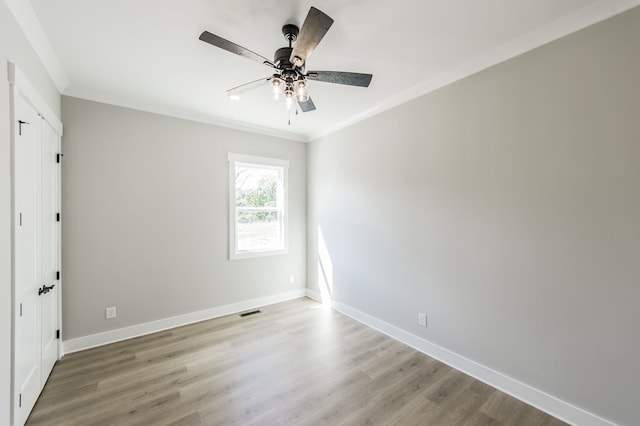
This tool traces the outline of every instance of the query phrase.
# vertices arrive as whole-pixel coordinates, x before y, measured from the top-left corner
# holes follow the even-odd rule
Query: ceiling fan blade
[[[268,78],[263,78],[247,83],[241,85],[228,90],[227,91],[227,95],[231,97],[232,96],[238,96],[259,87],[268,85],[268,83],[273,77],[266,77]]]
[[[311,98],[310,98],[306,101],[298,101],[298,105],[299,105],[302,112],[307,112],[315,110],[316,108]]]
[[[364,87],[368,87],[372,78],[371,74],[354,73],[350,72],[326,71],[309,71],[306,76],[309,80],[314,80],[324,82],[347,85]]]
[[[214,46],[243,57],[262,63],[272,68],[275,68],[274,64],[268,59],[243,47],[218,36],[207,31],[205,31],[200,35],[199,39]]]
[[[290,62],[297,67],[301,67],[316,48],[333,23],[333,19],[318,9],[311,7],[298,35],[292,52],[290,58]]]

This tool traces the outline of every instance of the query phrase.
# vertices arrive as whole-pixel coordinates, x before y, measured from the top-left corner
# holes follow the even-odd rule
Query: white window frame
[[[229,171],[229,256],[230,260],[242,259],[256,257],[287,254],[288,250],[289,231],[288,226],[288,177],[289,161],[287,160],[233,153],[228,153]],[[272,250],[255,250],[239,251],[237,248],[237,223],[236,194],[236,184],[235,179],[237,165],[281,170],[282,176],[282,206],[279,206],[278,212],[282,222],[283,242],[283,248]]]

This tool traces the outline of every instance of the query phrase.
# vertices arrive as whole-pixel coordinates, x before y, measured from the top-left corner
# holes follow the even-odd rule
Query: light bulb
[[[299,80],[297,83],[296,97],[299,103],[300,102],[305,102],[309,100],[309,96],[307,90],[306,82],[303,80]]]
[[[305,80],[299,80],[297,83],[298,87],[297,88],[298,96],[304,96],[304,95],[306,92],[306,85],[304,81]]]
[[[286,94],[286,106],[288,110],[290,110],[293,102],[292,92],[290,92]]]
[[[278,100],[281,89],[282,81],[279,77],[274,77],[271,81],[271,83],[274,95],[274,100]]]

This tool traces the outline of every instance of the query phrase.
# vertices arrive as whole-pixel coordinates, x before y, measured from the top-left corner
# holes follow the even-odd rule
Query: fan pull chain
[[[289,115],[288,125],[290,126],[291,124],[291,110],[288,111]],[[297,116],[299,115],[299,111],[296,107],[295,111],[295,115]]]

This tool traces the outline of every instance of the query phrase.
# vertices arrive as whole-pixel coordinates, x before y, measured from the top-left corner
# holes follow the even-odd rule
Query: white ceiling
[[[27,34],[62,94],[300,140],[311,140],[449,83],[477,71],[640,4],[640,0],[341,0],[171,0],[29,0],[10,0],[5,0]],[[374,76],[369,89],[310,81],[309,91],[318,110],[293,116],[290,127],[285,106],[276,102],[267,87],[254,90],[238,101],[227,99],[226,90],[244,83],[271,75],[269,68],[202,42],[197,38],[204,29],[271,59],[275,50],[286,45],[280,29],[285,22],[301,25],[311,5],[317,7],[336,21],[307,63],[307,69],[370,73]]]

